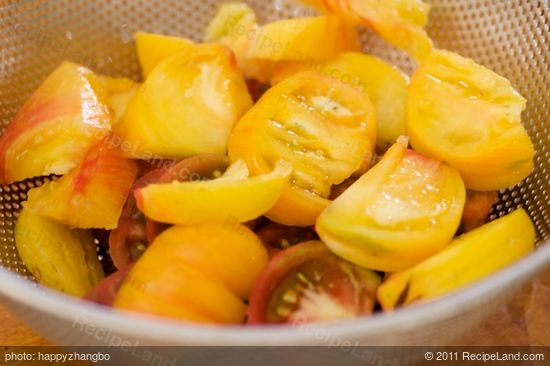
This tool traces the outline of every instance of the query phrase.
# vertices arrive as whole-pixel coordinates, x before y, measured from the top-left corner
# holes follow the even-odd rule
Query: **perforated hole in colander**
[[[0,6],[0,124],[6,126],[29,95],[61,61],[67,59],[81,63],[100,73],[138,78],[138,67],[131,35],[138,30],[184,36],[200,40],[204,29],[220,1],[210,0],[124,0],[96,1],[61,0],[10,1],[2,0]],[[549,3],[544,0],[433,0],[428,30],[437,46],[458,52],[474,59],[510,79],[512,83],[529,101],[523,120],[536,147],[536,169],[532,176],[512,189],[502,191],[500,197],[491,214],[493,219],[521,206],[526,208],[536,225],[539,244],[550,240],[550,111],[549,35]],[[28,189],[43,183],[40,178],[0,188],[0,265],[24,276],[29,276],[16,253],[13,237],[13,225]],[[311,10],[299,6],[288,0],[259,1],[246,1],[255,8],[262,22],[311,14]],[[364,31],[361,37],[365,51],[373,53],[411,73],[415,65],[402,53],[390,47],[369,31]]]

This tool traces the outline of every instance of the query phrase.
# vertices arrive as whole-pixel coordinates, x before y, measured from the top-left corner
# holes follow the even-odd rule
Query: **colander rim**
[[[251,327],[203,325],[187,323],[168,319],[150,318],[123,311],[113,311],[109,308],[100,306],[67,296],[59,292],[36,285],[31,281],[16,277],[13,273],[6,269],[0,267],[0,295],[43,313],[67,320],[74,325],[79,320],[108,331],[134,338],[145,339],[153,344],[232,346],[267,346],[323,344],[311,334],[303,331],[299,328],[288,326],[255,326]],[[523,282],[550,265],[550,240],[539,244],[536,251],[519,261],[480,281],[454,293],[436,300],[397,310],[389,314],[381,313],[368,317],[364,317],[330,323],[320,323],[313,325],[316,333],[328,334],[332,339],[354,340],[364,334],[383,334],[421,326],[459,314],[467,306],[471,306],[477,297],[492,292],[498,293],[502,287],[514,283],[518,278]]]

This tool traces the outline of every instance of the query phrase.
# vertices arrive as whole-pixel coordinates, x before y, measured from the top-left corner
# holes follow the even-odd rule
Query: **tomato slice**
[[[154,68],[129,101],[123,117],[112,131],[135,148],[126,152],[131,158],[144,158],[152,155],[178,159],[206,153],[214,153],[225,154],[227,139],[233,127],[244,113],[252,106],[252,101],[242,75],[236,64],[233,53],[226,47],[220,44],[202,44],[193,46],[188,50],[177,53],[165,59]]]
[[[376,125],[374,108],[368,97],[354,88],[339,81],[316,72],[306,71],[297,74],[272,87],[260,100],[239,122],[232,133],[229,142],[229,154],[231,161],[245,160],[252,175],[261,175],[272,171],[275,164],[282,159],[292,164],[291,184],[284,190],[280,199],[266,215],[272,221],[291,226],[309,226],[314,224],[321,211],[330,203],[329,198],[332,185],[338,185],[360,168],[367,155],[373,156],[376,137]]]
[[[109,238],[110,255],[115,266],[120,269],[133,262],[139,258],[149,243],[150,243],[169,226],[146,218],[139,212],[134,194],[138,190],[154,183],[164,183],[174,181],[182,181],[208,179],[217,171],[221,172],[228,166],[228,160],[224,155],[206,154],[196,156],[183,160],[179,163],[163,160],[155,162],[142,162],[142,168],[146,173],[134,183],[121,215],[117,229],[112,231]],[[154,170],[155,166],[162,167]]]
[[[231,165],[221,177],[207,181],[193,182],[172,182],[161,184],[153,184],[135,192],[138,208],[148,217],[160,222],[176,224],[192,225],[212,223],[222,224],[233,218],[241,223],[256,219],[272,208],[288,185],[292,168],[290,164],[284,161],[279,161],[272,173],[251,177],[245,161],[237,161]]]
[[[109,253],[116,268],[122,268],[138,259],[139,253],[143,251],[148,242],[145,227],[145,223],[138,218],[137,213],[137,207],[133,199],[130,196],[119,221],[119,225],[116,230],[111,231],[109,238]]]
[[[343,260],[332,254],[321,241],[310,241],[286,249],[275,256],[261,274],[250,297],[250,306],[248,312],[248,324],[279,324],[284,323],[297,324],[310,322],[337,320],[372,314],[376,290],[381,281],[380,276],[374,272]]]
[[[408,89],[408,77],[400,70],[394,66],[374,56],[357,52],[345,52],[325,62],[305,63],[288,62],[278,65],[271,80],[273,86],[292,75],[305,70],[316,70],[327,76],[337,79],[368,95],[376,110],[377,130],[377,150],[384,153],[396,140],[400,135],[406,135],[406,108]]]

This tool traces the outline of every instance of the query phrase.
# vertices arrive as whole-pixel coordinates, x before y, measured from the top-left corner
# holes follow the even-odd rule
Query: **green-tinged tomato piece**
[[[87,294],[104,276],[103,270],[98,258],[93,237],[90,232],[78,229],[72,230],[61,224],[23,209],[20,213],[15,229],[15,240],[17,249],[21,258],[31,273],[40,284],[74,296],[81,297]]]
[[[400,138],[396,144],[390,148],[381,161],[365,174],[327,207],[317,221],[316,228],[321,238],[334,253],[356,264],[372,269],[391,272],[407,268],[436,253],[451,241],[459,226],[465,200],[465,187],[459,174],[446,164],[423,156],[407,148],[407,138]]]

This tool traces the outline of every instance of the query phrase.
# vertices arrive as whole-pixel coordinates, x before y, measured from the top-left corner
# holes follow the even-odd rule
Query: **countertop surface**
[[[454,345],[505,346],[530,346],[550,345],[550,292],[550,269],[533,281],[527,286],[506,306],[476,329],[462,339],[457,341]],[[33,331],[27,326],[10,314],[0,304],[0,345],[23,346],[40,346],[53,344]]]

